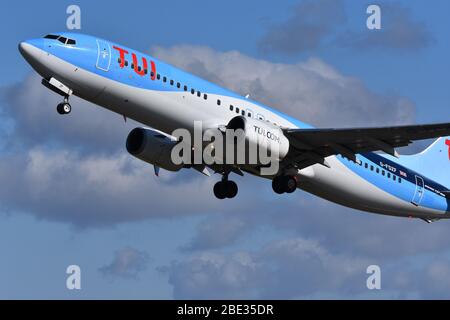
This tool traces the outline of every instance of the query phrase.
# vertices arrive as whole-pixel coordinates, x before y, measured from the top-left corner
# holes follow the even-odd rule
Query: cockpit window
[[[58,35],[54,35],[51,34],[47,35],[43,38],[49,39],[53,39],[54,40],[58,39],[59,36]]]
[[[43,37],[46,39],[57,40],[66,45],[76,45],[76,40],[67,38],[62,36],[50,34]]]

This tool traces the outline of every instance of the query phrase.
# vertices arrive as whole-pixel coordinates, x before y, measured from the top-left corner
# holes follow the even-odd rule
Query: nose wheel
[[[234,181],[228,180],[228,175],[224,175],[221,181],[217,182],[214,186],[213,191],[216,198],[221,199],[229,198],[229,199],[233,198],[237,195],[238,191],[238,187],[236,183]]]
[[[288,193],[292,193],[296,190],[297,186],[297,179],[293,176],[278,176],[273,179],[272,183],[272,187],[275,193],[279,194]]]
[[[68,100],[67,96],[64,100],[64,102],[58,104],[57,107],[57,112],[61,115],[69,114],[71,111],[71,106],[68,101]]]

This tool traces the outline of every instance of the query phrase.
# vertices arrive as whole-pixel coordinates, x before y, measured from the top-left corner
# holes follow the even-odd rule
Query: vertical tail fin
[[[442,137],[438,139],[426,149],[420,153],[414,155],[402,156],[400,158],[400,162],[404,165],[418,172],[450,189],[450,136],[448,137]]]

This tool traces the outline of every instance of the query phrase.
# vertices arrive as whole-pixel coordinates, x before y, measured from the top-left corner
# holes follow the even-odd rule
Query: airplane
[[[242,175],[246,173],[271,180],[274,192],[278,194],[291,193],[299,189],[341,205],[363,211],[400,217],[419,218],[429,223],[450,217],[450,123],[350,129],[316,128],[281,112],[195,76],[148,55],[110,41],[87,35],[68,32],[60,32],[21,42],[19,46],[20,53],[42,78],[42,84],[61,96],[62,100],[57,107],[57,112],[63,115],[71,113],[70,96],[74,95],[143,124],[131,131],[127,138],[126,147],[130,154],[154,166],[156,176],[161,168],[171,171],[178,171],[184,168],[192,168],[209,176],[211,170],[222,175],[221,180],[214,185],[213,192],[218,199],[233,198],[238,192],[237,184],[228,178],[231,173]],[[172,162],[171,151],[181,141],[172,135],[173,131],[181,127],[193,133],[195,121],[201,121],[207,127],[242,129],[248,141],[257,144],[266,139],[276,136],[282,150],[277,161],[279,165],[277,172],[271,175],[261,175],[261,164],[240,164],[180,165]],[[407,146],[415,141],[432,138],[437,140],[423,152],[413,155],[399,155],[395,148]],[[262,135],[257,139],[252,139],[256,134]]]

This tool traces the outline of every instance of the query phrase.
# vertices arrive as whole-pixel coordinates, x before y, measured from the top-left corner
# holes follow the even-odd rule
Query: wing
[[[339,154],[353,161],[356,161],[356,154],[374,151],[383,151],[397,157],[398,155],[394,148],[407,146],[416,140],[421,140],[441,137],[450,135],[450,123],[442,124],[420,125],[390,127],[368,128],[332,129],[285,129],[284,133],[290,142],[291,148],[287,157],[284,161],[293,165],[297,168],[301,169],[317,163],[327,166],[326,157]]]

